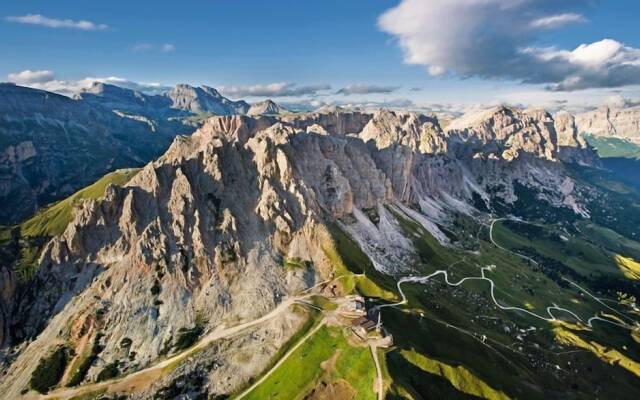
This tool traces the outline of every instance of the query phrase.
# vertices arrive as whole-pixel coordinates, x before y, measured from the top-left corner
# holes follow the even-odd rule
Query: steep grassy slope
[[[327,395],[324,391],[332,390],[333,395],[346,396],[341,398],[353,398],[367,400],[373,400],[377,397],[373,392],[373,384],[375,373],[375,366],[370,352],[367,347],[358,347],[350,345],[340,329],[335,328],[323,327],[298,349],[264,382],[250,393],[245,399],[277,399],[286,400],[303,398],[308,394],[320,399]]]
[[[584,136],[588,143],[597,150],[600,157],[607,158],[615,157],[632,158],[640,159],[640,145],[634,143],[624,139],[612,137],[607,137],[591,135],[588,134]]]
[[[0,227],[0,255],[5,263],[11,264],[21,281],[26,281],[35,271],[36,263],[43,246],[48,239],[63,232],[65,228],[73,217],[72,212],[74,205],[85,199],[97,199],[103,195],[107,186],[111,184],[118,186],[125,185],[140,169],[123,169],[109,173],[91,185],[77,192],[65,199],[41,210],[38,214],[18,225],[9,227]]]
[[[551,272],[507,251],[499,249],[489,241],[488,228],[481,228],[478,252],[463,252],[443,247],[415,223],[398,216],[407,236],[413,238],[422,262],[414,266],[417,277],[446,269],[450,284],[467,277],[482,277],[481,268],[489,266],[483,273],[495,283],[494,296],[502,307],[518,307],[551,320],[547,307],[563,307],[581,318],[581,323],[569,312],[553,310],[556,321],[546,321],[517,310],[500,309],[492,300],[489,282],[485,280],[468,280],[459,286],[445,284],[442,274],[435,276],[425,283],[406,283],[402,287],[409,300],[408,304],[400,308],[385,308],[382,312],[384,325],[393,335],[396,347],[385,356],[391,382],[388,398],[506,398],[583,398],[596,392],[607,398],[633,398],[639,389],[636,365],[640,359],[640,349],[632,331],[599,321],[593,321],[593,328],[586,325],[587,320],[596,315],[612,321],[622,321],[632,325],[639,315],[623,299],[629,295],[621,292],[631,281],[616,262],[616,254],[635,254],[640,243],[627,239],[617,242],[621,235],[591,223],[588,228],[608,237],[608,243],[578,232],[565,232],[561,227],[529,225],[515,222],[510,230],[504,223],[495,225],[494,237],[501,246],[517,248],[527,247],[544,256],[543,264],[553,267],[563,264],[566,269]],[[613,311],[562,279],[563,276],[575,280],[593,293],[604,289]],[[616,299],[616,290],[605,290],[603,281],[615,286],[622,298]],[[611,242],[619,246],[610,248]]]
[[[640,190],[640,174],[638,173],[640,166],[640,145],[620,138],[610,138],[591,135],[585,135],[585,139],[596,148],[602,160],[603,167],[612,172],[615,178]]]

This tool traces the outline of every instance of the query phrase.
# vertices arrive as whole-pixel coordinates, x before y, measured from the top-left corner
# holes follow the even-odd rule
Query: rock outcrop
[[[74,96],[74,99],[99,107],[111,110],[116,110],[130,114],[152,117],[165,115],[168,116],[179,116],[172,107],[172,100],[164,96],[156,95],[149,95],[136,91],[100,82],[94,82],[89,88],[82,90]]]
[[[164,95],[172,101],[172,107],[178,109],[188,111],[194,113],[210,113],[218,115],[223,115],[246,114],[250,107],[249,104],[243,101],[232,101],[221,95],[216,89],[206,86],[195,87],[184,84],[178,84]]]
[[[533,157],[550,161],[558,160],[557,137],[552,116],[543,110],[522,110],[505,107],[499,107],[476,114],[463,117],[458,120],[454,120],[448,127],[452,143],[455,143],[453,151],[460,157],[468,157],[483,156],[510,161],[514,160],[521,156]]]
[[[297,129],[303,130],[307,130],[311,127],[315,128],[316,132],[322,131],[332,135],[338,135],[357,134],[361,132],[364,127],[372,117],[371,114],[359,111],[344,110],[340,108],[332,107],[319,112],[315,112],[287,115],[281,118],[282,120],[291,124]]]
[[[586,133],[598,136],[613,137],[625,139],[640,144],[640,107],[617,108],[605,106],[596,110],[576,115],[576,124],[580,133]]]
[[[253,116],[262,115],[280,115],[285,114],[290,112],[285,108],[271,100],[266,100],[264,101],[252,104],[247,113],[247,115]]]
[[[564,162],[575,163],[592,166],[601,166],[600,161],[595,150],[589,145],[579,131],[576,125],[574,116],[565,112],[560,112],[555,117],[555,127],[558,138],[558,150],[560,159]]]
[[[381,109],[374,114],[372,119],[365,125],[359,136],[362,140],[366,141],[373,140],[378,149],[383,149],[395,145],[399,145],[404,146],[414,152],[430,154],[444,154],[448,151],[447,142],[447,135],[442,130],[437,119],[422,114],[397,112]]]

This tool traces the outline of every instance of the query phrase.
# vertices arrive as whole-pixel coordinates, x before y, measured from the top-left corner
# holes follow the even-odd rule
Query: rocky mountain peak
[[[342,107],[337,105],[332,105],[328,104],[320,107],[315,110],[315,112],[320,113],[333,113],[342,112],[346,109]]]
[[[140,113],[148,116],[155,115],[160,115],[166,112],[171,105],[170,99],[157,95],[149,95],[138,91],[101,82],[94,82],[90,87],[82,90],[73,97],[77,100],[83,101],[97,107],[106,108],[110,110],[114,110],[131,113]]]
[[[559,112],[554,118],[557,135],[559,155],[561,160],[565,162],[577,163],[582,165],[601,166],[600,161],[595,151],[586,141],[578,129],[574,116],[567,112]]]
[[[113,94],[128,95],[132,93],[134,94],[138,94],[140,93],[133,90],[110,84],[98,81],[94,81],[89,88],[82,89],[80,93],[106,94],[109,93]]]
[[[553,119],[549,113],[543,110],[522,110],[505,106],[501,106],[462,117],[453,121],[449,126],[449,134],[465,146],[458,146],[458,150],[468,155],[472,153],[483,153],[495,157],[507,160],[512,160],[525,154],[553,161],[557,159],[557,137]]]
[[[41,113],[43,118],[54,114],[58,118],[64,118],[66,114],[72,111],[76,104],[73,100],[65,96],[37,89],[21,86],[11,83],[0,83],[0,118],[13,118],[22,117],[35,118],[37,113]]]
[[[250,108],[247,113],[249,115],[279,115],[284,114],[288,112],[288,110],[270,99],[266,100],[252,104]]]
[[[292,124],[296,128],[305,131],[314,127],[317,134],[318,126],[321,131],[331,135],[346,135],[351,134],[355,135],[359,134],[372,117],[372,114],[356,110],[336,109],[338,108],[319,112],[318,111],[309,113],[293,114],[281,116],[282,120]]]
[[[219,139],[223,139],[227,141],[236,141],[243,144],[250,138],[256,135],[256,133],[269,127],[275,123],[276,119],[266,116],[255,116],[253,117],[241,115],[232,115],[230,116],[215,116],[207,119],[204,124],[191,136],[197,138],[201,137],[206,137]]]
[[[200,87],[204,92],[213,97],[215,97],[220,99],[224,98],[223,97],[219,92],[218,90],[212,87],[204,85],[201,85]],[[188,85],[183,85],[186,86],[190,86]]]
[[[363,129],[360,136],[364,141],[373,140],[378,148],[385,148],[394,145],[401,145],[409,147],[412,151],[416,151],[434,154],[447,152],[446,136],[439,125],[437,118],[414,113],[392,111],[385,109],[380,109],[374,113],[373,117]]]
[[[216,90],[208,86],[195,87],[185,84],[179,84],[165,94],[172,102],[172,107],[195,113],[209,113],[221,115],[246,114],[250,106],[245,101],[233,101],[228,99],[223,96]]]
[[[630,107],[615,107],[605,106],[594,110],[576,115],[576,125],[580,133],[586,133],[598,136],[613,137],[629,140],[636,143],[640,143],[640,106]]]

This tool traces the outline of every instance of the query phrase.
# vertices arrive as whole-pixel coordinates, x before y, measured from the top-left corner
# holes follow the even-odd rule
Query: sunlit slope
[[[0,228],[0,246],[7,259],[16,258],[12,266],[21,280],[25,280],[34,273],[38,257],[43,246],[49,238],[62,233],[71,220],[74,205],[85,199],[97,199],[103,195],[108,185],[122,186],[126,184],[140,169],[122,169],[107,174],[91,185],[77,192],[65,199],[51,205],[38,212],[35,216],[16,226]]]

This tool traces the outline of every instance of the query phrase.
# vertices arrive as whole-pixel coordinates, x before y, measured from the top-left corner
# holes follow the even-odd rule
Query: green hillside
[[[51,205],[41,210],[34,216],[22,223],[15,226],[5,227],[0,227],[0,256],[4,261],[12,264],[12,268],[16,271],[20,280],[25,281],[34,273],[41,250],[49,238],[62,233],[72,219],[74,206],[84,199],[97,199],[103,195],[108,185],[122,186],[126,184],[140,169],[122,169],[107,174],[91,185],[77,192],[65,199]]]
[[[584,137],[590,145],[594,147],[602,158],[620,157],[627,158],[633,158],[637,159],[640,158],[640,145],[634,143],[625,139],[613,137],[607,137],[585,134]]]

